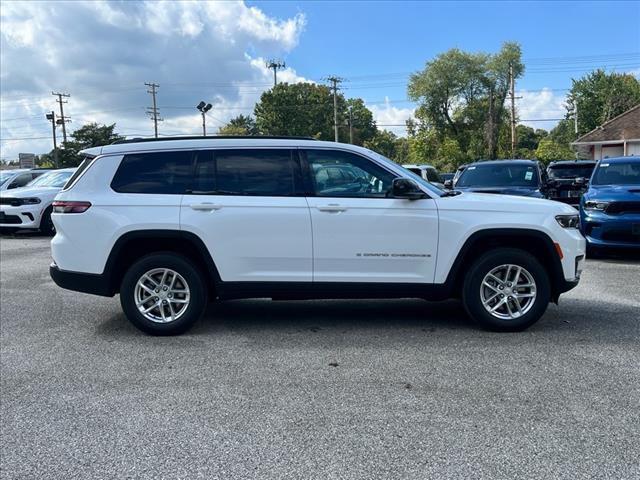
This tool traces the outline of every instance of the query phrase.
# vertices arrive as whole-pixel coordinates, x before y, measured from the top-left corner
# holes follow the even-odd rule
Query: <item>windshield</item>
[[[7,182],[7,181],[15,175],[15,172],[3,171],[1,171],[0,174],[0,186]]]
[[[73,173],[73,171],[66,171],[62,172],[50,172],[42,175],[34,180],[27,185],[33,187],[51,187],[62,188],[66,182],[70,177]]]
[[[609,163],[605,161],[600,163],[594,173],[591,183],[593,185],[640,185],[640,160],[630,160],[626,162]]]
[[[567,179],[578,178],[582,177],[585,178],[589,178],[593,171],[595,165],[594,164],[590,165],[564,165],[560,166],[550,167],[548,171],[550,177],[554,179]]]
[[[530,165],[516,164],[491,164],[489,165],[475,165],[467,167],[461,174],[456,183],[456,187],[532,187],[537,188],[539,183],[538,175],[534,166]]]

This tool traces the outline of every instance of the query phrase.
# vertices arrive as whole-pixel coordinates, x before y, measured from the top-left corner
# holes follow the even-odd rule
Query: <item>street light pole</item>
[[[56,135],[56,123],[55,112],[51,110],[51,113],[45,115],[46,119],[50,121],[52,125],[52,130],[54,159],[54,164],[56,168],[59,168],[58,153]]]
[[[212,108],[212,104],[203,102],[202,100],[196,107],[201,113],[202,117],[202,122],[203,136],[206,136],[206,121],[205,114]]]

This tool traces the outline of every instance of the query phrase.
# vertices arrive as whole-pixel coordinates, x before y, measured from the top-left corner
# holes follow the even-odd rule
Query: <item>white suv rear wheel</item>
[[[173,335],[185,332],[200,318],[206,306],[206,289],[203,274],[186,258],[173,252],[161,252],[146,256],[135,262],[125,273],[120,290],[120,298],[123,309],[129,320],[139,329],[153,335]]]

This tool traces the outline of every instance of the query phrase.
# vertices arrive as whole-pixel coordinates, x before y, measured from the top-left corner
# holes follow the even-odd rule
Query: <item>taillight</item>
[[[82,213],[89,209],[92,203],[83,201],[54,201],[52,205],[54,213]]]

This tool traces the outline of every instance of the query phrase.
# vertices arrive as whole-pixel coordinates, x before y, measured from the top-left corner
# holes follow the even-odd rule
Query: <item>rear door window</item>
[[[115,191],[121,193],[167,194],[183,194],[190,186],[192,175],[192,151],[170,151],[168,152],[136,153],[125,155],[111,183],[111,188]]]
[[[270,196],[287,196],[296,195],[300,189],[300,169],[293,150],[287,149],[230,149],[226,150],[214,150],[208,157],[199,153],[193,194],[202,193],[224,195]]]

